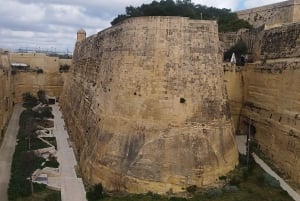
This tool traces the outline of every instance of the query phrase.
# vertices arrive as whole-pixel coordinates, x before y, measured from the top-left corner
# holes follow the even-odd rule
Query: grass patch
[[[8,196],[9,200],[15,200],[20,197],[25,197],[30,195],[31,193],[30,181],[28,179],[33,172],[35,170],[41,167],[41,164],[46,160],[42,158],[35,156],[33,152],[28,152],[23,150],[26,149],[23,144],[17,144],[15,152],[13,156],[11,171],[11,176],[8,189]],[[45,185],[39,184],[34,184],[34,187],[35,191],[40,191],[44,189],[45,189]]]
[[[138,194],[122,196],[118,197],[119,196],[105,196],[101,199],[97,200],[110,201],[261,201],[294,201],[287,193],[287,192],[281,189],[275,179],[263,171],[258,165],[254,163],[252,158],[249,168],[245,167],[244,159],[241,155],[240,161],[240,165],[234,170],[227,175],[221,178],[225,182],[223,187],[204,190],[199,189],[195,190],[195,187],[186,190],[192,191],[188,193],[192,198],[181,198],[177,197],[163,196],[150,192],[146,194]]]
[[[44,189],[43,191],[35,193],[32,195],[28,197],[22,198],[17,199],[16,201],[61,201],[61,196],[60,192],[51,190],[49,189]]]
[[[45,165],[44,163],[43,168],[46,167],[58,168],[59,166],[59,162],[57,161],[55,157],[51,158],[50,159],[50,160],[45,162]]]
[[[46,148],[50,147],[50,145],[49,145],[37,138],[33,137],[29,138],[31,139],[27,138],[22,140],[19,140],[18,145],[20,144],[21,148],[22,147],[27,149],[24,151],[29,151],[29,143],[30,145],[30,150],[34,150]]]
[[[50,120],[41,120],[37,121],[37,124],[45,128],[53,128],[54,126],[54,121]]]

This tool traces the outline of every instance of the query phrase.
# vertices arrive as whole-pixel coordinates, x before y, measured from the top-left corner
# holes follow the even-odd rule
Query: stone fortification
[[[66,73],[59,72],[59,67],[64,64],[71,65],[71,59],[61,59],[57,57],[50,57],[44,54],[26,53],[21,54],[17,53],[10,53],[6,51],[0,50],[0,142],[4,133],[5,127],[11,115],[13,104],[22,102],[22,93],[29,92],[36,95],[39,90],[45,90],[48,96],[52,96],[59,97],[61,94],[65,77],[67,76]],[[11,67],[11,63],[15,62],[20,63],[24,63],[31,66],[29,70],[19,69],[15,69]],[[35,67],[40,67],[38,68],[43,69],[42,73],[34,72]]]
[[[204,186],[211,185],[217,181],[219,176],[223,175],[234,168],[237,163],[237,152],[223,79],[223,73],[216,22],[210,21],[191,20],[180,17],[142,17],[128,19],[121,23],[77,43],[73,56],[74,67],[70,78],[66,81],[62,98],[62,108],[71,137],[75,144],[83,177],[88,183],[95,183],[102,182],[107,189],[114,190],[126,190],[130,192],[145,192],[150,191],[165,193],[171,189],[175,191],[182,191],[184,187],[192,185]]]
[[[300,118],[300,94],[299,90],[300,84],[300,61],[299,57],[300,51],[300,28],[299,24],[290,24],[289,26],[285,26],[263,31],[262,38],[258,38],[260,46],[261,59],[252,64],[248,64],[240,69],[240,72],[228,71],[225,74],[231,110],[235,115],[236,130],[240,133],[248,133],[250,123],[250,132],[257,141],[260,149],[273,161],[275,166],[296,183],[300,184]]]
[[[66,75],[58,72],[56,73],[51,73],[43,72],[45,73],[27,72],[21,72],[17,71],[15,72],[14,73],[14,81],[15,91],[14,89],[15,95],[14,102],[17,103],[21,103],[22,101],[22,94],[26,92],[29,92],[36,96],[38,91],[42,90],[46,91],[47,95],[55,97],[59,97],[61,95],[63,88],[64,82]]]
[[[13,104],[14,91],[13,86],[13,80],[11,74],[10,62],[9,61],[8,52],[7,52],[0,50],[0,145],[4,134],[5,128],[8,122],[12,112]]]
[[[13,52],[9,54],[11,62],[14,63],[14,62],[27,64],[28,65],[33,69],[38,68],[43,70],[43,72],[50,73],[55,73],[59,72],[59,70],[60,66],[66,64],[70,66],[71,66],[72,59],[63,59],[56,56],[49,56],[43,53],[13,53]]]
[[[290,1],[286,1],[274,4],[264,6],[245,10],[239,11],[237,13],[238,17],[247,21],[255,27],[258,27],[264,25],[267,27],[265,28],[276,26],[280,26],[281,24],[288,23],[300,22],[300,0],[288,0]]]
[[[72,63],[72,59],[64,59],[54,56],[49,56],[45,54],[41,53],[9,53],[10,61],[12,63],[23,63],[29,65],[30,69],[25,70],[16,68],[13,72],[14,74],[15,96],[15,102],[17,103],[22,101],[22,94],[25,92],[29,92],[36,95],[37,91],[42,90],[46,91],[47,95],[52,96],[59,97],[61,94],[66,74],[60,71],[61,66],[66,65],[70,67]],[[36,71],[37,68],[42,70],[40,72]]]
[[[296,24],[292,24],[275,28],[265,31],[263,37],[261,45],[261,52],[262,56],[267,58],[268,59],[289,58],[293,58],[300,57],[300,23],[294,23]]]

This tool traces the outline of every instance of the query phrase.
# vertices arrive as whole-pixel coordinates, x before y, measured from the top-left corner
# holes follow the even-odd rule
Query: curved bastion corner
[[[135,193],[151,191],[159,193],[165,193],[170,190],[178,192],[191,185],[208,186],[215,184],[219,177],[226,174],[238,164],[238,154],[233,131],[225,86],[219,46],[217,23],[213,21],[192,20],[182,17],[141,17],[126,19],[121,23],[77,42],[74,53],[72,74],[65,83],[61,99],[63,112],[70,135],[75,144],[82,176],[88,183],[93,184],[101,182],[107,190],[124,190]]]

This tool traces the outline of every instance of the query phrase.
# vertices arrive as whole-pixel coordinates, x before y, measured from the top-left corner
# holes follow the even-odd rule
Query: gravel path
[[[14,108],[13,113],[8,125],[0,150],[0,201],[6,201],[8,200],[7,195],[7,190],[9,182],[11,169],[11,163],[13,154],[15,150],[16,141],[16,137],[18,132],[19,126],[19,117],[23,109],[21,105],[17,104]]]
[[[54,117],[55,115],[54,122],[55,128],[54,132],[57,142],[57,148],[58,148],[57,152],[58,160],[60,164],[59,169],[61,177],[60,181],[61,189],[62,201],[86,201],[85,195],[85,191],[83,183],[81,178],[77,178],[76,172],[75,171],[75,167],[77,163],[72,147],[69,146],[68,139],[69,137],[67,132],[64,128],[65,124],[61,113],[57,104],[52,105]]]

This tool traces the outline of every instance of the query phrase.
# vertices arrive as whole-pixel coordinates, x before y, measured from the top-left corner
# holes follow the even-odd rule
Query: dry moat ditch
[[[19,123],[20,127],[17,139],[17,144],[13,158],[10,182],[8,192],[9,200],[24,200],[33,201],[37,200],[56,201],[60,201],[61,197],[60,192],[48,186],[44,182],[46,177],[41,170],[51,170],[53,171],[51,176],[55,176],[55,170],[60,166],[56,159],[55,153],[57,149],[56,140],[52,132],[53,125],[51,107],[44,105],[33,107],[36,104],[28,104],[25,100],[24,105],[27,108],[21,114]],[[144,194],[128,194],[120,192],[109,192],[105,191],[105,187],[100,184],[88,188],[87,197],[89,201],[103,200],[108,201],[132,201],[141,200],[145,201],[158,200],[165,201],[169,200],[174,201],[183,201],[187,200],[194,201],[250,201],[254,200],[277,201],[293,201],[285,191],[281,189],[278,181],[266,173],[251,159],[247,167],[245,156],[240,155],[240,162],[238,167],[227,175],[220,177],[220,183],[218,187],[207,189],[201,189],[196,186],[190,186],[185,189],[185,193],[179,194],[173,194],[172,191],[166,192],[166,195],[161,195],[151,192]]]

